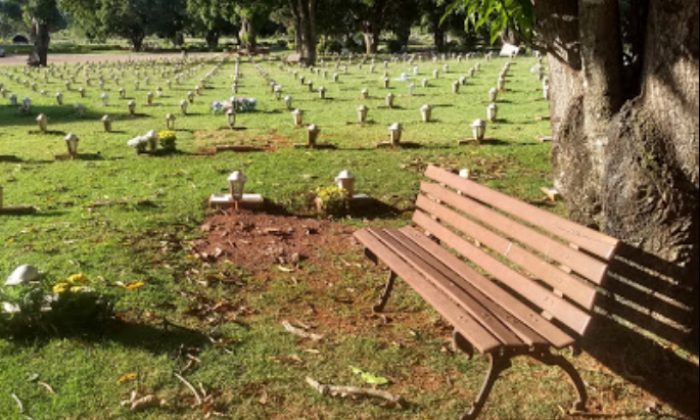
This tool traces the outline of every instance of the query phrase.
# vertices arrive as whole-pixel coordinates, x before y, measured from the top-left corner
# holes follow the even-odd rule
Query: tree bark
[[[293,13],[295,17],[296,26],[297,50],[301,55],[301,59],[308,65],[315,65],[317,58],[317,45],[316,22],[317,0],[291,0]]]
[[[32,56],[30,57],[29,64],[33,66],[39,66],[44,67],[48,65],[48,55],[50,43],[50,29],[48,24],[41,22],[34,17],[32,20],[32,37],[34,41],[34,50]]]
[[[219,45],[220,35],[217,31],[211,30],[206,33],[205,39],[207,44],[207,45],[210,49],[214,49],[218,48]]]
[[[698,21],[700,16],[700,5],[696,2],[688,2],[681,0],[651,0],[650,4],[641,96],[627,103],[621,113],[614,118],[609,132],[610,144],[606,151],[607,159],[604,176],[603,199],[605,230],[666,260],[680,265],[683,285],[697,290],[699,277],[698,262],[698,238],[699,184],[698,143],[700,134],[699,95]]]
[[[240,37],[244,45],[248,50],[248,52],[252,54],[256,52],[257,48],[257,36],[252,20],[244,16],[241,16],[241,24]]]
[[[402,47],[408,49],[410,41],[411,32],[411,28],[409,27],[405,27],[400,29],[396,30],[396,34],[398,42],[399,42]]]
[[[138,34],[136,35],[132,35],[130,39],[133,49],[136,52],[141,52],[143,49],[144,39],[145,41],[145,36]]]
[[[434,40],[435,46],[438,52],[444,52],[446,43],[446,34],[443,28],[438,24],[434,30]]]
[[[555,184],[567,201],[571,218],[586,225],[599,228],[678,267],[678,282],[697,291],[698,281],[698,193],[699,189],[698,152],[699,125],[698,3],[679,0],[645,0],[634,7],[649,6],[648,13],[640,12],[640,16],[647,16],[645,42],[637,43],[646,49],[636,57],[642,70],[635,70],[633,61],[624,68],[617,0],[537,0],[535,6],[538,22],[538,32],[549,53],[551,88],[552,129],[554,134],[553,164]],[[637,71],[637,86],[629,86],[635,81],[624,78]]]
[[[376,55],[378,51],[378,42],[377,37],[374,32],[371,28],[367,28],[363,33],[365,41],[366,55],[371,56]]]

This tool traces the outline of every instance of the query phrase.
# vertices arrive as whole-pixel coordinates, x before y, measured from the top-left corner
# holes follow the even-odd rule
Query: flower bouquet
[[[257,100],[254,98],[247,98],[243,97],[239,98],[235,97],[231,97],[229,101],[219,102],[215,102],[212,106],[216,114],[221,113],[231,110],[233,110],[237,113],[255,112],[257,107]]]
[[[349,209],[350,196],[348,191],[335,185],[330,187],[322,187],[315,190],[315,202],[319,212],[325,213],[327,216],[340,217],[348,213]]]
[[[177,134],[173,131],[161,131],[158,135],[159,141],[161,148],[167,152],[171,152],[176,150]]]
[[[143,153],[147,150],[149,143],[149,139],[144,136],[137,136],[127,142],[127,145],[135,149],[137,154]]]
[[[57,282],[48,290],[39,276],[33,282],[23,278],[16,281],[10,280],[0,287],[0,336],[8,335],[13,336],[38,334],[67,334],[80,332],[94,333],[105,327],[109,321],[113,319],[113,303],[91,288],[91,282],[84,274],[77,274]]]
[[[212,110],[214,115],[219,115],[223,113],[226,109],[225,102],[216,101],[212,103]]]

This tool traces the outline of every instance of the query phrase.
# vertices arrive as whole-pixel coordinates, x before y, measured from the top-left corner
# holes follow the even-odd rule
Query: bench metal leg
[[[385,290],[383,294],[379,303],[372,308],[375,313],[380,313],[384,311],[394,287],[397,279],[397,276],[392,270],[389,275],[388,281],[385,287]]]
[[[532,357],[546,365],[561,368],[569,376],[579,395],[578,400],[573,407],[573,413],[582,413],[587,411],[588,395],[585,383],[577,369],[563,356],[547,352],[545,353],[535,353],[531,355]]]
[[[470,411],[464,414],[460,417],[460,420],[476,420],[481,413],[493,389],[495,384],[503,372],[512,367],[511,359],[508,357],[490,354],[487,357],[490,363],[490,368],[477,401],[473,405]]]

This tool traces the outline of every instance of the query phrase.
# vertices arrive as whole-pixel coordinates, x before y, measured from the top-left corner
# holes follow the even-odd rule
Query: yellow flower
[[[159,137],[161,141],[162,140],[175,139],[177,136],[176,132],[172,131],[163,131],[159,133]]]
[[[141,288],[145,287],[145,283],[138,281],[140,282],[130,283],[124,286],[125,289],[128,290],[132,291],[141,289]]]
[[[83,274],[81,273],[82,274],[77,274],[69,277],[67,281],[70,284],[76,286],[88,285],[90,282],[88,278]]]
[[[63,281],[56,284],[53,288],[53,292],[56,294],[62,294],[70,290],[71,287],[69,283],[65,281]]]

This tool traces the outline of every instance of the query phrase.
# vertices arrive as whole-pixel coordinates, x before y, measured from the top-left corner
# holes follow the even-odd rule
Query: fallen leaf
[[[118,381],[120,383],[125,383],[123,382],[134,380],[137,376],[137,374],[135,373],[129,373],[120,377]]]
[[[125,285],[124,288],[131,291],[138,290],[144,287],[145,287],[145,283],[141,282],[137,282],[133,283],[130,283]]]
[[[350,367],[353,373],[361,377],[364,382],[371,385],[375,385],[380,386],[389,384],[389,380],[385,378],[377,376],[376,375],[355,367]]]

